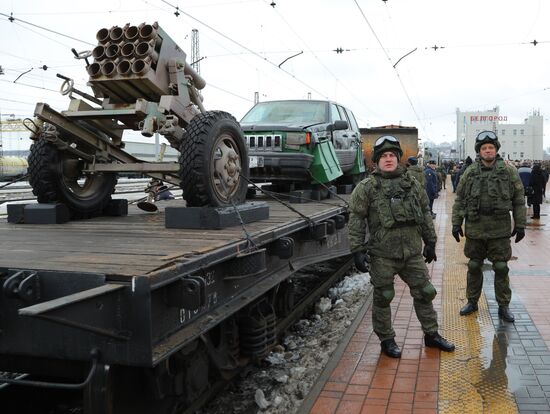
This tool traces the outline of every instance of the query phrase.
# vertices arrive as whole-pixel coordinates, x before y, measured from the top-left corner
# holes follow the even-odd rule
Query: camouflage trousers
[[[397,273],[408,286],[412,297],[415,311],[424,333],[434,333],[438,331],[437,314],[433,307],[432,301],[437,293],[430,281],[430,276],[422,255],[417,255],[406,260],[371,257],[370,271],[371,283],[374,287],[373,296],[372,318],[374,331],[381,341],[395,337],[395,332],[392,327],[391,302],[395,294],[394,285],[394,278]]]
[[[494,288],[496,300],[499,305],[507,305],[510,303],[512,294],[510,286],[507,263],[510,259],[512,254],[510,238],[486,239],[472,239],[467,237],[465,242],[464,253],[466,257],[470,258],[468,265],[466,296],[469,302],[477,303],[482,293],[483,281],[483,274],[482,267],[485,257],[492,262],[495,275],[494,280]]]

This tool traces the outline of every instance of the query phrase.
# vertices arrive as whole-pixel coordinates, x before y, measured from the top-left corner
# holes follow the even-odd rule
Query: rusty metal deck
[[[145,275],[181,262],[190,257],[195,257],[239,244],[245,235],[240,225],[220,230],[167,229],[164,225],[164,207],[172,205],[181,206],[181,199],[159,203],[160,212],[155,214],[146,213],[131,204],[128,216],[120,217],[102,217],[53,225],[11,224],[0,220],[0,267],[58,271],[103,273],[112,277],[128,277],[138,275]],[[247,224],[245,229],[259,245],[283,236],[286,228],[290,231],[307,226],[307,221],[283,205],[273,200],[259,199],[268,203],[270,210],[269,219]],[[345,203],[340,199],[291,205],[299,212],[315,220],[322,220],[345,211]]]

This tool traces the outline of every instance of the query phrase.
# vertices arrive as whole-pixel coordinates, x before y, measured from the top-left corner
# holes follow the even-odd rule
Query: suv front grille
[[[248,149],[254,151],[282,151],[282,140],[281,135],[245,135],[245,139],[246,143]]]

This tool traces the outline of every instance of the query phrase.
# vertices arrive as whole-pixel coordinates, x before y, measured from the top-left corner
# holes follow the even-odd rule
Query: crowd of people
[[[351,197],[349,229],[351,248],[357,269],[364,272],[369,271],[374,290],[372,314],[374,331],[381,341],[381,352],[391,357],[399,358],[401,354],[391,322],[391,303],[394,296],[394,279],[397,274],[409,287],[415,311],[423,330],[425,344],[451,353],[456,347],[438,333],[437,315],[432,303],[437,293],[431,282],[426,264],[437,260],[435,249],[437,240],[433,223],[435,216],[433,205],[441,190],[446,188],[447,175],[451,176],[452,189],[455,196],[452,212],[452,227],[450,231],[458,243],[465,237],[464,254],[469,260],[465,271],[467,303],[460,309],[460,315],[466,316],[478,311],[478,301],[482,293],[483,279],[482,267],[485,259],[490,260],[495,276],[494,286],[499,318],[512,324],[516,319],[509,307],[512,294],[510,287],[508,262],[512,255],[511,238],[518,244],[525,236],[527,206],[533,208],[532,220],[539,220],[549,172],[538,162],[515,163],[502,159],[498,153],[500,143],[494,131],[482,131],[475,139],[476,159],[469,157],[460,162],[445,162],[438,166],[434,160],[429,160],[423,169],[417,157],[408,157],[405,168],[399,164],[403,153],[398,139],[390,135],[380,137],[373,146],[372,160],[376,166],[375,170],[354,189]]]

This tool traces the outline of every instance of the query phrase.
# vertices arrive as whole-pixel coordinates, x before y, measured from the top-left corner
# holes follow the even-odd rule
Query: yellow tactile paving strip
[[[463,255],[464,238],[459,245],[448,231],[445,240],[445,268],[443,276],[442,325],[446,337],[457,345],[454,353],[441,353],[439,389],[439,413],[451,414],[474,413],[519,413],[513,394],[509,390],[503,358],[495,358],[494,352],[499,352],[497,345],[493,351],[493,344],[499,345],[494,339],[495,333],[484,295],[480,299],[478,312],[465,317],[459,315],[459,310],[466,302],[465,294],[466,284],[467,258]],[[454,197],[447,196],[447,223],[446,228],[451,229],[451,211]]]

